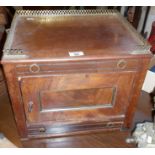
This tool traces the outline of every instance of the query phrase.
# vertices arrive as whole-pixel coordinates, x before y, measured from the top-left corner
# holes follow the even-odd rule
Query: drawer
[[[93,124],[77,125],[66,125],[60,126],[42,125],[32,125],[28,127],[28,137],[33,138],[38,137],[36,138],[46,137],[50,136],[51,137],[61,136],[68,135],[83,133],[90,133],[98,131],[111,130],[121,129],[123,122],[119,121],[114,121],[112,122],[105,122]]]
[[[76,72],[91,72],[97,71],[95,72],[106,71],[113,71],[132,70],[138,70],[140,67],[140,60],[132,59],[120,59],[116,60],[93,61],[77,62],[65,62],[47,63],[47,62],[28,64],[21,64],[16,66],[16,70],[18,74],[23,74],[21,73],[28,74],[33,74],[48,73],[52,73],[67,72],[71,72],[69,73]]]

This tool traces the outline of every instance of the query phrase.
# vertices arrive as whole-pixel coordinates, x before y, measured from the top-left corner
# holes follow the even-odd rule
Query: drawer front
[[[96,123],[92,124],[86,123],[83,125],[78,125],[80,124],[74,125],[61,125],[57,126],[49,125],[32,125],[28,127],[28,137],[33,138],[38,137],[36,138],[47,137],[54,137],[66,135],[75,135],[77,133],[90,133],[98,131],[111,130],[121,129],[119,128],[122,127],[123,123],[122,121],[114,121],[112,122],[104,122]]]
[[[114,71],[133,70],[138,70],[140,67],[140,60],[134,59],[117,59],[115,60],[93,61],[75,62],[58,62],[52,63],[42,62],[41,64],[39,63],[21,64],[16,66],[16,70],[18,74],[34,74],[32,75],[43,73],[43,74],[48,73],[58,73],[63,72],[67,73],[78,72],[91,72],[98,71],[96,72],[107,71]]]
[[[44,124],[49,123],[53,125],[84,124],[89,122],[91,123],[120,120],[123,121],[125,116],[125,114],[129,101],[129,95],[133,85],[134,80],[135,72],[125,72],[121,73],[110,73],[104,74],[100,73],[70,74],[62,74],[34,77],[25,77],[21,78],[20,85],[27,121],[28,125],[38,123]]]

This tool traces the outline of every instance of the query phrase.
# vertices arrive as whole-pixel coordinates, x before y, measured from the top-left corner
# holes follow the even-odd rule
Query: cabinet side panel
[[[138,71],[135,77],[135,81],[132,89],[131,96],[132,96],[129,101],[129,103],[130,103],[126,113],[126,117],[125,119],[124,126],[125,128],[129,128],[131,127],[134,114],[135,111],[137,106],[138,101],[141,91],[142,86],[146,75],[147,69],[148,71],[148,67],[150,60],[150,58],[144,58],[146,59],[142,59],[141,67],[141,71],[139,73]]]
[[[14,115],[16,122],[17,128],[19,133],[22,138],[26,138],[27,136],[27,132],[25,119],[24,110],[22,102],[22,98],[20,93],[18,79],[16,78],[15,67],[13,64],[3,64],[5,75],[7,82],[8,89],[11,101],[14,114]]]

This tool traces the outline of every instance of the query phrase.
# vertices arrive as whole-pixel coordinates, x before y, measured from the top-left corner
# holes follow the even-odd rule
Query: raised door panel
[[[73,124],[89,122],[97,122],[110,121],[118,119],[123,120],[125,116],[126,109],[128,105],[129,101],[129,96],[134,80],[135,72],[126,72],[122,73],[110,73],[104,74],[100,73],[78,74],[49,75],[36,77],[37,76],[29,77],[25,77],[21,78],[20,86],[24,104],[27,121],[28,124],[30,124],[42,122],[42,123],[49,122],[54,125],[64,124]]]
[[[112,106],[114,94],[115,88],[109,87],[105,88],[96,88],[88,89],[70,90],[66,90],[60,91],[54,90],[42,91],[40,94],[41,107],[41,111],[45,111],[44,112],[48,110],[53,111],[68,110],[80,108],[80,109],[84,109],[92,107],[93,107]]]

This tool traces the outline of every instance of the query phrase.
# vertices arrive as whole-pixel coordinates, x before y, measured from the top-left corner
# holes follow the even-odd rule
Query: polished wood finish
[[[50,18],[51,22],[43,18],[41,19],[36,19],[35,21],[27,20],[24,18],[20,18],[16,27],[13,41],[11,45],[11,49],[21,49],[29,55],[29,60],[34,59],[65,58],[70,58],[68,52],[71,51],[78,51],[83,50],[85,54],[84,58],[97,57],[102,57],[106,58],[105,55],[113,57],[118,56],[118,50],[120,55],[125,55],[129,54],[131,48],[135,49],[137,45],[137,40],[133,39],[132,34],[128,33],[128,29],[122,24],[122,21],[118,20],[118,16],[112,16],[108,19],[107,16],[103,16],[101,21],[101,16],[76,16],[76,18],[71,16],[64,16],[66,17],[59,16]],[[75,58],[74,59],[81,59],[84,57]],[[113,24],[109,24],[112,20]],[[126,44],[124,44],[124,40],[126,40]],[[50,58],[49,55],[49,50],[50,52]]]
[[[44,147],[72,147],[70,148],[76,147],[80,148],[81,147],[86,147],[86,148],[90,147],[94,148],[99,147],[117,147],[121,148],[126,147],[126,148],[131,147],[137,147],[133,144],[126,144],[125,139],[131,135],[131,131],[115,131],[105,132],[93,133],[90,137],[89,134],[83,135],[72,136],[56,138],[52,138],[40,139],[36,139],[28,141],[23,141],[23,145],[21,144],[14,119],[9,99],[9,96],[6,94],[2,96],[0,96],[0,101],[4,101],[0,103],[0,132],[4,134],[10,141],[18,147],[39,147],[37,148]],[[152,105],[150,101],[150,97],[148,93],[142,91],[139,100],[134,117],[131,130],[135,128],[136,123],[141,122],[148,121],[152,121],[151,113]]]
[[[119,131],[106,131],[103,133],[104,132],[95,133],[91,133],[91,136],[87,134],[85,135],[76,135],[72,136],[55,138],[50,139],[39,139],[35,140],[33,139],[29,141],[23,141],[23,146],[28,148],[30,147],[34,148],[38,147],[43,148],[134,148],[137,146],[134,144],[127,144],[125,141],[125,139],[129,136],[130,136],[128,132],[126,131],[121,132]]]
[[[118,13],[104,11],[100,12],[83,12],[81,13],[77,11],[72,14],[65,12],[59,14],[53,15],[47,12],[42,15],[33,15],[36,13],[29,11],[28,14],[20,12],[16,14],[12,25],[11,30],[5,45],[3,59],[2,61],[7,81],[10,96],[18,128],[22,141],[26,141],[34,138],[73,136],[87,134],[90,136],[94,133],[104,131],[122,130],[131,127],[133,117],[140,92],[150,59],[151,55],[147,48],[146,44],[122,18]],[[69,52],[82,52],[82,56],[71,56]],[[48,13],[48,17],[43,15]]]

